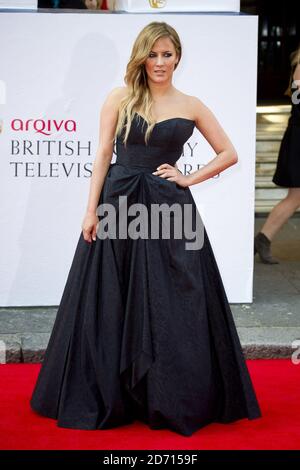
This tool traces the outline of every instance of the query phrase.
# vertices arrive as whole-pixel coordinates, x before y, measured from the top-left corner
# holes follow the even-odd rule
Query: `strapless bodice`
[[[125,132],[125,125],[121,135],[116,138],[116,149],[117,157],[115,163],[125,165],[123,166],[148,168],[151,170],[155,170],[159,164],[167,163],[171,165],[175,165],[176,161],[181,157],[185,143],[193,133],[195,122],[191,119],[180,117],[170,118],[159,122],[155,124],[147,146],[145,143],[144,137],[147,129],[147,123],[141,115],[135,113],[129,134],[126,147],[122,142],[123,136]]]

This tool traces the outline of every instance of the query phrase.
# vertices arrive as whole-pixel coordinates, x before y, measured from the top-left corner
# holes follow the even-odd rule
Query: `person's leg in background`
[[[254,242],[254,254],[258,253],[262,262],[269,264],[277,264],[280,262],[271,255],[271,242],[276,234],[300,206],[300,188],[289,188],[287,196],[274,207],[270,213],[266,221],[260,231],[255,237]]]

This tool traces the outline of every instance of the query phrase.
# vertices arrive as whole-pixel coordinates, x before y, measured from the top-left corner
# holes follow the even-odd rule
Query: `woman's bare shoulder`
[[[127,95],[128,91],[128,87],[126,86],[119,86],[121,87],[116,87],[110,90],[110,91],[107,96],[107,98],[116,99],[116,100],[121,99]]]
[[[206,108],[205,104],[196,96],[191,95],[184,93],[181,91],[177,90],[179,96],[181,97],[182,103],[185,107],[189,109],[192,115],[199,115],[199,111],[200,112]]]
[[[211,115],[211,111],[209,108],[199,97],[191,95],[188,96],[189,107],[194,117],[195,121],[200,119],[201,117],[206,118],[210,113]]]
[[[191,95],[187,95],[188,97],[189,102],[190,106],[194,108],[198,108],[198,109],[202,107],[203,109],[205,106],[205,105],[203,101],[201,100],[196,96]]]
[[[195,96],[187,94],[177,89],[176,92],[178,100],[180,104],[181,109],[188,109],[190,114],[193,116],[199,114],[200,107],[205,105]]]
[[[116,121],[117,117],[119,110],[120,102],[126,94],[127,92],[127,87],[115,87],[109,91],[102,105],[101,111],[102,115],[105,115],[106,113],[113,114]]]
[[[219,132],[222,133],[222,129],[214,112],[206,103],[197,96],[189,95],[189,108],[195,122],[196,126],[204,135],[207,131],[208,126],[212,129],[219,129]]]

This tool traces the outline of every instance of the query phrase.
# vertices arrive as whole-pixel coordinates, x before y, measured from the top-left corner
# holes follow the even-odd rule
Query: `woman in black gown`
[[[300,44],[298,48],[290,55],[291,63],[290,81],[289,86],[285,93],[291,98],[291,112],[286,129],[283,136],[280,147],[275,172],[272,180],[274,184],[288,189],[287,196],[274,206],[263,226],[255,237],[254,244],[254,254],[258,253],[262,262],[268,264],[279,264],[279,260],[271,255],[271,243],[275,236],[284,225],[294,214],[300,206]]]
[[[181,58],[181,44],[176,31],[164,22],[152,22],[141,31],[134,44],[125,79],[127,86],[112,90],[102,108],[100,119],[100,141],[94,164],[87,210],[68,277],[39,375],[30,402],[32,409],[42,415],[56,419],[59,427],[83,429],[107,429],[141,419],[152,429],[168,428],[185,436],[212,422],[229,423],[242,418],[254,419],[260,417],[261,413],[249,374],[217,264],[204,225],[201,248],[186,249],[187,237],[137,237],[110,236],[104,237],[104,218],[98,207],[108,204],[116,210],[118,218],[113,228],[124,227],[124,206],[120,205],[121,195],[127,202],[128,212],[137,202],[149,210],[156,204],[188,206],[193,226],[200,216],[189,187],[215,175],[238,161],[235,149],[212,113],[199,99],[182,93],[172,85],[172,76]],[[176,162],[181,156],[184,145],[193,132],[196,125],[217,152],[217,157],[203,168],[189,175],[184,175],[177,169]],[[117,155],[116,163],[111,163],[115,136]],[[159,223],[160,228],[166,224],[166,218]]]

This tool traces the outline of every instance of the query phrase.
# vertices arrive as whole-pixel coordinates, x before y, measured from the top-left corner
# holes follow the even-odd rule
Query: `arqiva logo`
[[[62,130],[66,132],[76,132],[77,128],[75,120],[62,120],[58,121],[55,119],[43,120],[45,119],[30,119],[26,120],[20,119],[14,119],[11,123],[11,127],[13,131],[29,132],[34,131],[41,134],[49,136],[55,132]]]

